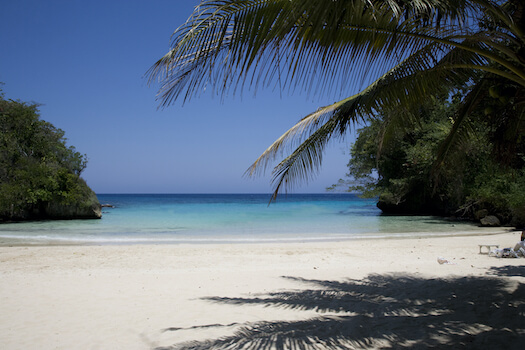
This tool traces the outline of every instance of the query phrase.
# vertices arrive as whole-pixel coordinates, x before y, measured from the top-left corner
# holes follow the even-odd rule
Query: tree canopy
[[[344,138],[348,130],[358,123],[368,121],[381,115],[391,125],[409,123],[418,117],[418,110],[422,102],[462,84],[469,85],[468,93],[464,94],[452,119],[453,124],[438,148],[435,163],[438,167],[450,150],[469,137],[473,124],[471,110],[490,96],[500,95],[502,103],[512,102],[512,108],[500,108],[508,118],[500,124],[500,143],[494,143],[495,147],[514,144],[523,132],[525,73],[525,4],[520,0],[334,0],[239,0],[221,1],[203,0],[185,23],[173,33],[171,50],[149,70],[150,81],[160,80],[159,98],[165,107],[178,98],[188,99],[198,94],[208,85],[222,95],[248,85],[256,88],[275,84],[292,90],[299,87],[313,93],[344,93],[372,78],[371,83],[356,94],[319,109],[305,117],[273,143],[247,171],[251,176],[265,170],[275,158],[288,151],[283,160],[273,169],[274,198],[280,191],[310,178],[320,167],[325,146],[332,138]],[[515,161],[516,155],[506,151],[510,164]]]
[[[52,216],[63,216],[59,213],[55,213],[57,205],[67,207],[76,207],[88,200],[87,207],[98,203],[94,194],[80,177],[81,172],[85,169],[87,162],[86,156],[80,153],[72,146],[67,146],[63,131],[54,127],[51,123],[41,120],[38,111],[38,105],[14,100],[6,100],[0,91],[0,220],[14,220],[48,218]],[[76,215],[74,210],[69,210],[70,214],[63,214],[64,217],[85,215]]]
[[[369,124],[358,131],[358,137],[351,150],[348,178],[331,187],[330,190],[341,190],[356,191],[367,197],[379,197],[378,205],[385,213],[398,214],[424,214],[454,216],[478,220],[489,215],[497,216],[501,224],[525,225],[525,141],[515,145],[522,164],[514,167],[503,167],[493,153],[495,149],[494,128],[490,125],[494,122],[484,114],[486,107],[480,106],[472,112],[471,118],[475,121],[476,126],[470,131],[471,136],[450,152],[439,174],[433,174],[439,148],[453,126],[451,119],[459,108],[462,94],[468,93],[459,89],[451,100],[445,95],[436,97],[422,104],[419,113],[419,122],[409,128],[401,126],[394,127],[385,125],[389,122],[381,118],[374,119]]]

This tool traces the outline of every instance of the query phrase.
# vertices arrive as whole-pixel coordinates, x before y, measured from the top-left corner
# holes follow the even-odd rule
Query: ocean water
[[[464,234],[476,232],[479,228],[472,224],[449,221],[434,217],[422,216],[401,217],[397,216],[385,216],[376,208],[374,200],[359,198],[356,194],[294,194],[280,196],[277,202],[267,206],[270,196],[266,194],[99,194],[98,198],[102,204],[112,204],[114,208],[103,208],[103,218],[99,220],[71,220],[0,224],[0,245],[19,244],[125,244],[148,243],[221,243],[326,241],[362,238],[385,238],[389,237]]]

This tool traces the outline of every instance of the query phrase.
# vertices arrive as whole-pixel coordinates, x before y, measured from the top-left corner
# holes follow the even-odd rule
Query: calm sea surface
[[[412,236],[474,233],[480,229],[474,225],[448,221],[433,217],[405,217],[383,216],[376,207],[374,200],[362,199],[353,194],[294,194],[280,197],[278,201],[268,206],[269,194],[99,194],[98,198],[102,204],[111,204],[115,208],[103,208],[103,218],[99,220],[79,220],[0,224],[0,245],[17,244],[42,244],[65,243],[100,244],[169,243],[278,242],[327,241],[372,237]]]

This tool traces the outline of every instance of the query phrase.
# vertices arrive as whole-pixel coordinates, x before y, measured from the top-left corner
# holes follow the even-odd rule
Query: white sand
[[[289,348],[330,349],[395,347],[417,347],[483,348],[501,344],[505,349],[522,348],[525,335],[525,259],[499,259],[479,254],[478,244],[496,243],[503,247],[512,247],[520,239],[517,231],[488,236],[346,241],[342,242],[235,245],[156,245],[0,247],[0,349],[116,349],[185,348],[192,345],[194,349],[285,349]],[[440,265],[436,260],[440,255],[453,263]]]

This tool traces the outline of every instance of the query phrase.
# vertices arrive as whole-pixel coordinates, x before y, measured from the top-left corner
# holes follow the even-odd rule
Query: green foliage
[[[387,212],[400,212],[408,214],[431,214],[475,216],[475,212],[481,209],[487,209],[489,213],[498,216],[502,222],[517,225],[525,225],[525,170],[521,151],[525,145],[521,138],[513,146],[513,161],[506,165],[502,164],[503,153],[493,153],[501,139],[495,133],[501,126],[501,117],[489,118],[483,112],[486,104],[480,104],[472,113],[472,123],[468,132],[468,137],[458,141],[455,147],[449,150],[446,158],[436,167],[439,151],[454,125],[454,121],[460,109],[458,102],[462,99],[456,94],[468,94],[470,89],[459,89],[452,98],[435,98],[421,105],[418,110],[417,123],[410,125],[397,125],[392,123],[387,113],[373,120],[365,127],[359,130],[358,137],[351,150],[352,157],[348,164],[349,170],[348,177],[360,184],[351,186],[347,190],[362,192],[364,196],[379,196],[379,207]],[[510,113],[507,109],[513,110],[513,103],[509,104],[499,112],[504,115]],[[333,186],[341,188],[341,183]]]
[[[359,181],[364,181],[361,186],[355,186],[350,190],[357,190],[368,196],[382,193],[387,189],[394,198],[401,198],[414,187],[430,188],[426,184],[431,175],[431,170],[436,158],[437,150],[451,128],[450,116],[452,108],[445,98],[430,100],[417,111],[418,118],[416,123],[401,125],[394,124],[387,114],[381,118],[375,118],[365,127],[358,131],[359,135],[351,150],[352,157],[349,163],[349,172],[348,176]],[[377,178],[371,175],[377,173]]]
[[[516,226],[525,226],[525,170],[517,171],[507,169],[493,168],[475,178],[475,185],[470,192],[468,199],[469,204],[476,208],[485,208],[500,215],[503,220],[510,221]]]
[[[68,147],[62,130],[55,128],[52,124],[39,119],[38,106],[19,101],[7,100],[0,94],[0,218],[21,218],[30,217],[39,211],[41,206],[46,203],[53,202],[67,205],[75,203],[85,197],[86,184],[78,177],[86,166],[87,161],[86,156],[76,151],[74,147]]]

